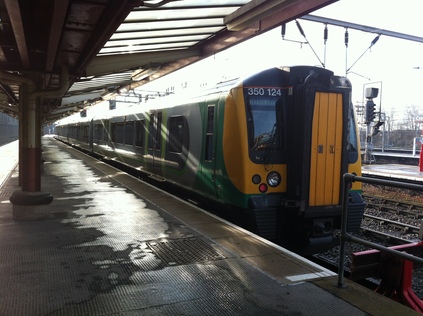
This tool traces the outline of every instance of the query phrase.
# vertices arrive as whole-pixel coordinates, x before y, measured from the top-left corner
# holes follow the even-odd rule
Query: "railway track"
[[[371,234],[378,238],[394,244],[403,244],[403,243],[420,241],[421,234],[420,230],[423,217],[423,205],[402,201],[364,194],[363,196],[367,204],[362,224],[361,230],[366,234]]]

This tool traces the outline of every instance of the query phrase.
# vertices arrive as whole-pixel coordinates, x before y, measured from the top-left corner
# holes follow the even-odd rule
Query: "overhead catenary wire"
[[[346,71],[347,74],[351,69],[365,54],[365,53],[369,50],[376,44],[380,37],[380,35],[377,35],[372,41],[370,45],[359,57]]]

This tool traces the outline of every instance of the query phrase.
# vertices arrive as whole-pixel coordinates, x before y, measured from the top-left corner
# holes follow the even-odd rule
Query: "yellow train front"
[[[361,171],[360,151],[355,116],[351,101],[351,85],[345,77],[334,76],[333,72],[320,68],[304,66],[286,68],[273,68],[254,75],[244,80],[230,90],[225,102],[221,151],[225,170],[221,173],[228,176],[218,186],[220,198],[247,209],[258,233],[264,237],[288,241],[301,248],[314,242],[331,239],[335,228],[340,227],[342,178],[344,173],[348,172],[360,175]],[[361,198],[361,188],[357,183],[351,190],[351,210],[360,216],[364,210],[364,204]],[[351,230],[358,229],[359,224]]]

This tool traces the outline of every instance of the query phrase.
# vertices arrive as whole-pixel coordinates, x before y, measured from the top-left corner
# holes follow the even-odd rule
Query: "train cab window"
[[[214,120],[214,106],[210,106],[208,107],[207,118],[207,123],[206,138],[205,159],[207,161],[211,161],[213,158],[213,140],[214,136],[213,132]]]
[[[354,116],[354,111],[352,107],[351,106],[350,111],[348,123],[348,144],[347,148],[349,155],[349,163],[353,163],[357,161],[358,159],[358,149],[357,151],[358,146],[357,131]]]
[[[129,145],[133,145],[134,129],[134,121],[127,121],[125,125],[125,144]]]
[[[145,120],[138,120],[140,121],[136,121],[135,130],[135,146],[142,147],[144,147],[145,128]]]
[[[270,149],[275,150],[282,150],[282,145],[280,132],[282,119],[281,115],[276,113],[282,113],[281,109],[277,109],[277,106],[281,107],[280,98],[274,97],[251,97],[247,99],[247,104],[249,116],[248,118],[249,134],[249,144],[251,150],[260,151],[265,151]]]
[[[168,125],[169,131],[169,152],[176,153],[182,153],[182,149],[184,144],[184,139],[185,121],[183,117],[181,116],[177,116],[175,117],[171,117],[170,116]]]

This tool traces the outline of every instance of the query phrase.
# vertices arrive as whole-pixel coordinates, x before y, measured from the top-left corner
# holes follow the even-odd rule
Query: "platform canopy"
[[[31,86],[41,112],[41,123],[47,124],[88,107],[123,89],[133,89],[137,87],[236,44],[331,3],[337,0],[137,0],[0,0],[0,111],[19,116],[20,96],[20,86],[25,83]]]

